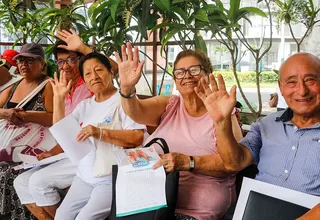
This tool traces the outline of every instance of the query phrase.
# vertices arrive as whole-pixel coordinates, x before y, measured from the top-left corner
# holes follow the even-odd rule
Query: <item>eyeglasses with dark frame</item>
[[[16,60],[17,64],[21,64],[25,62],[29,63],[27,64],[32,64],[35,60],[39,60],[32,57],[18,57]]]
[[[66,62],[69,66],[71,64],[75,64],[77,60],[78,58],[79,60],[79,55],[78,57],[74,56],[71,56],[69,57],[65,60],[60,59],[56,61],[56,62],[59,68],[60,67],[62,67]]]
[[[205,69],[200,65],[194,65],[192,66],[191,66],[187,69],[182,68],[173,70],[173,74],[176,79],[183,79],[185,76],[187,71],[188,71],[190,75],[195,76],[199,75],[202,72],[200,71]]]

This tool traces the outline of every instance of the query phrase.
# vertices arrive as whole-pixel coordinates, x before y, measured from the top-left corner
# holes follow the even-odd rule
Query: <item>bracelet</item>
[[[102,128],[100,126],[100,134],[99,141],[101,141],[102,137]]]
[[[135,97],[136,91],[136,87],[132,93],[128,95],[123,95],[125,94],[121,93],[121,89],[119,89],[119,92],[122,97],[126,99],[129,99],[133,97],[134,95]]]

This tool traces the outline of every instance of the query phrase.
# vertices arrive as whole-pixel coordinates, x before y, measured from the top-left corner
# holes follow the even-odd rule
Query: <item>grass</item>
[[[242,88],[256,88],[256,83],[254,82],[242,82],[241,84]],[[260,86],[260,88],[276,88],[278,87],[277,83],[261,83]],[[230,86],[236,85],[236,82],[233,82],[227,81],[226,84],[227,87],[232,87]]]

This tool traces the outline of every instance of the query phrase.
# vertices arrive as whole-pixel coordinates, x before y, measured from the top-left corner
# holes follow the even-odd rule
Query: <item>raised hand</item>
[[[144,64],[144,61],[139,62],[139,54],[138,47],[134,47],[134,52],[132,52],[132,47],[130,43],[128,42],[127,44],[122,46],[121,48],[122,56],[122,60],[117,52],[115,55],[118,63],[118,64],[120,83],[120,87],[123,94],[131,94],[134,90],[135,85],[137,84],[141,76],[142,72],[142,68]]]
[[[225,120],[231,117],[231,114],[236,103],[236,86],[233,86],[230,91],[230,95],[227,93],[225,83],[221,74],[218,75],[218,79],[219,87],[213,74],[210,74],[209,79],[211,85],[211,89],[203,77],[200,82],[200,86],[204,89],[202,91],[197,87],[195,87],[195,91],[199,98],[203,101],[209,114],[213,120],[215,124]]]
[[[71,85],[72,81],[71,80],[68,82],[65,75],[65,72],[62,70],[60,73],[60,79],[58,79],[57,73],[54,73],[54,80],[51,80],[50,82],[52,86],[54,95],[56,97],[62,98],[64,99],[68,93],[69,93],[71,89]]]
[[[60,45],[57,47],[65,49],[69,51],[73,51],[82,52],[82,48],[86,47],[86,46],[82,41],[79,36],[75,31],[74,29],[70,29],[70,32],[65,30],[59,31],[59,29],[56,33],[56,37],[57,37],[61,40],[67,43],[67,45]]]

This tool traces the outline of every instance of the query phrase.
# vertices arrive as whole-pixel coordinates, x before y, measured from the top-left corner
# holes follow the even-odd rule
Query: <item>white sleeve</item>
[[[82,100],[75,108],[72,112],[71,114],[74,116],[77,121],[80,121],[81,112],[85,111],[83,110],[85,103],[86,100]]]
[[[119,111],[122,123],[122,128],[125,130],[130,130],[141,129],[146,130],[146,126],[144,125],[139,124],[133,121],[129,116],[125,114],[122,108],[123,107],[120,107],[120,111]]]

